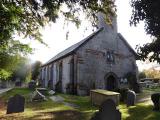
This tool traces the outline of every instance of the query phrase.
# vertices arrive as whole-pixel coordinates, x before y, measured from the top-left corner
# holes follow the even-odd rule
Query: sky
[[[46,27],[42,29],[42,33],[44,42],[48,44],[48,46],[43,45],[35,41],[31,43],[31,46],[35,48],[34,54],[33,54],[30,56],[32,60],[39,60],[43,63],[47,62],[47,61],[66,48],[78,42],[86,37],[93,32],[92,31],[90,28],[90,22],[84,20],[81,26],[78,30],[75,25],[71,24],[68,25],[68,28],[66,25],[64,28],[63,23],[64,25],[63,19],[58,19],[56,23],[54,24],[47,25]],[[141,23],[136,27],[134,27],[129,25],[129,21],[131,16],[131,8],[129,2],[131,0],[116,0],[117,10],[117,18],[118,28],[118,32],[121,33],[128,42],[132,47],[134,50],[138,44],[142,45],[145,43],[150,41],[150,36],[146,35],[144,29],[144,25],[145,24]],[[138,65],[140,71],[144,69],[147,69],[153,66],[153,63],[148,63],[147,61],[147,64],[142,62],[137,61],[137,65]],[[69,29],[69,37],[67,41],[66,39],[66,33]],[[84,30],[87,26],[88,30]]]

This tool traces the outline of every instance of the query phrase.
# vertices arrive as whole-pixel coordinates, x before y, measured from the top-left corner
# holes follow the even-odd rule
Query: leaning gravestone
[[[31,97],[31,101],[42,101],[47,100],[46,97],[37,90],[35,90],[32,95]]]
[[[48,94],[48,90],[45,88],[37,88],[35,89],[41,93],[41,94],[46,95]]]
[[[116,109],[116,105],[114,101],[110,99],[106,99],[108,100],[104,101],[100,107],[99,112],[94,113],[96,114],[90,119],[93,120],[121,120],[121,114],[117,108]]]
[[[10,98],[7,105],[7,114],[13,113],[24,112],[24,110],[25,98],[22,96],[18,94],[16,94],[16,95]]]
[[[134,91],[130,90],[128,90],[127,93],[127,100],[126,101],[127,107],[130,106],[134,106],[135,105],[136,95]]]

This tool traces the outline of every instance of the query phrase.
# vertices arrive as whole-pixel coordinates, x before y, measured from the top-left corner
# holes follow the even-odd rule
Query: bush
[[[154,109],[152,109],[158,111],[160,108],[160,93],[155,93],[151,95],[151,99],[154,104]]]
[[[120,100],[121,102],[125,102],[127,97],[127,91],[130,89],[126,88],[120,88],[122,89],[118,89],[114,91],[120,93]]]
[[[127,78],[129,84],[129,88],[136,92],[136,93],[140,93],[141,92],[141,88],[138,82],[137,81],[136,75],[137,74],[133,73],[130,72],[126,74],[125,77],[126,78]]]

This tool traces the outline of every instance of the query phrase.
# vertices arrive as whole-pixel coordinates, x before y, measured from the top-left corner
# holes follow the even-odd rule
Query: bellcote
[[[101,28],[103,27],[106,31],[112,31],[117,33],[117,16],[115,15],[116,16],[111,16],[110,20],[111,18],[111,23],[110,24],[106,22],[105,18],[103,13],[98,13],[97,17],[98,15],[98,27]]]

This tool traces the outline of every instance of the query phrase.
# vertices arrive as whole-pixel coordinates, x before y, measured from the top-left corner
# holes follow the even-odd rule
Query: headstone
[[[40,92],[40,93],[44,95],[48,95],[48,90],[45,88],[36,88],[36,90]]]
[[[90,119],[93,120],[121,120],[121,115],[120,111],[116,108],[116,105],[114,101],[110,99],[106,99],[108,100],[104,101],[100,107],[99,112],[94,113],[96,114]]]
[[[16,94],[16,95],[10,98],[7,105],[7,114],[13,113],[24,112],[24,110],[25,98],[22,96],[18,94]]]
[[[45,96],[39,92],[40,91],[35,90],[32,95],[31,100],[32,101],[42,101],[47,100]]]
[[[126,101],[127,107],[130,106],[134,106],[135,105],[136,95],[134,91],[130,90],[128,90],[127,93],[127,97]]]
[[[49,92],[50,95],[54,95],[55,93],[55,91],[51,90]]]
[[[31,89],[35,89],[36,85],[36,82],[33,80],[28,83],[28,88]]]

